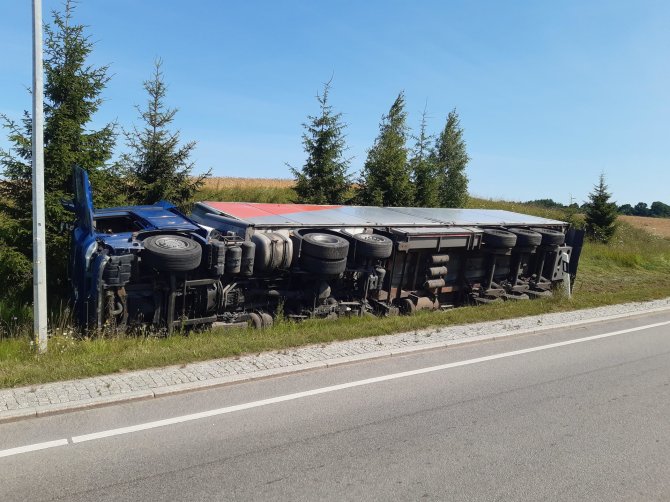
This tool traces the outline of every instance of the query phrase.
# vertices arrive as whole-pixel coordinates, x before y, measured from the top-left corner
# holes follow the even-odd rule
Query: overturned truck
[[[80,323],[96,330],[111,326],[118,330],[147,324],[168,331],[200,325],[211,325],[268,327],[279,312],[291,319],[346,316],[410,314],[419,309],[446,309],[461,305],[549,296],[557,285],[574,280],[584,233],[570,229],[565,222],[498,210],[340,206],[215,202],[197,202],[189,218],[169,203],[94,210],[87,174],[79,169],[75,172],[77,221],[72,234],[71,268],[75,309]]]

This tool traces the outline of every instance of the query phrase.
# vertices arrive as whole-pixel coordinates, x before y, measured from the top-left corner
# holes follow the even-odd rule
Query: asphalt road
[[[71,500],[292,500],[670,500],[670,313],[642,316],[562,330],[360,363],[181,395],[0,425],[0,500]],[[27,452],[25,447],[61,439],[57,447]],[[601,338],[583,338],[615,333]]]

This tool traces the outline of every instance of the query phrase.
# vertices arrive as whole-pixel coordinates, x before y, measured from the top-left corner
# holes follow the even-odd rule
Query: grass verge
[[[0,343],[0,388],[42,383],[53,381],[81,378],[124,371],[172,365],[272,350],[287,350],[304,345],[376,336],[442,326],[458,325],[482,321],[500,320],[552,312],[560,312],[627,302],[670,297],[670,280],[664,287],[651,290],[616,288],[604,293],[582,292],[571,300],[558,298],[525,302],[505,303],[474,307],[464,307],[445,312],[420,312],[410,317],[369,318],[351,318],[336,320],[311,320],[300,323],[284,322],[267,331],[244,330],[224,330],[165,338],[149,337],[140,338],[121,337],[78,340],[67,336],[57,336],[50,339],[49,352],[44,355],[37,355],[26,337],[7,339]]]

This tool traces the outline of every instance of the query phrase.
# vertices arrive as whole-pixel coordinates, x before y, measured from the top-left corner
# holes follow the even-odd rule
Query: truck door
[[[72,232],[70,258],[72,291],[75,304],[75,310],[80,322],[87,323],[89,300],[95,297],[94,290],[94,282],[91,269],[92,259],[97,247],[94,224],[94,212],[91,188],[87,172],[78,166],[73,169],[74,193],[74,206],[76,218],[75,225]]]
[[[75,167],[73,172],[74,180],[75,198],[74,202],[77,219],[77,226],[81,228],[86,234],[94,234],[94,225],[93,214],[94,210],[92,198],[92,192],[87,172],[83,169],[79,167]]]

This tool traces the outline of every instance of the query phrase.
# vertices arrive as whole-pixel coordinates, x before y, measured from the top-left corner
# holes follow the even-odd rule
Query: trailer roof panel
[[[411,226],[422,225],[420,226],[435,224],[436,222],[432,220],[394,210],[394,208],[369,206],[342,206],[338,212],[349,219],[353,217],[366,222],[366,226]]]
[[[321,211],[339,207],[341,206],[318,205],[294,204],[262,203],[230,202],[205,202],[208,206],[224,213],[232,215],[242,219],[256,218],[270,215],[285,216],[290,214],[315,211]]]
[[[443,224],[470,226],[477,226],[498,225],[502,226],[521,225],[536,225],[563,224],[563,222],[504,210],[474,209],[448,208],[413,208],[392,208],[395,210],[418,216],[423,218],[427,218]]]
[[[503,210],[431,208],[353,206],[285,204],[251,203],[237,202],[208,202],[197,203],[202,209],[251,223],[258,227],[311,226],[344,227],[350,226],[363,227],[424,227],[447,226],[527,226],[566,225],[561,221],[543,218]]]

